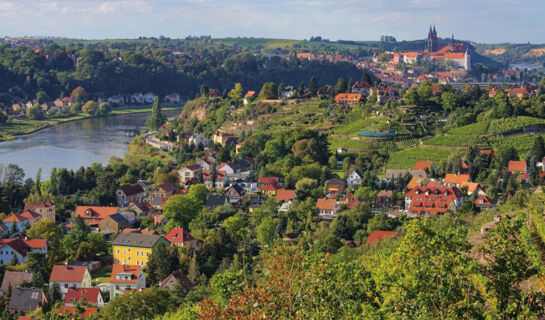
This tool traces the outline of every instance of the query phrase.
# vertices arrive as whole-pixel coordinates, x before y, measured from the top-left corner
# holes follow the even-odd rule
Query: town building
[[[0,239],[0,264],[5,264],[10,263],[16,260],[17,264],[21,264],[25,262],[27,258],[28,252],[36,252],[43,253],[47,255],[48,248],[47,244],[47,240],[43,239],[28,239],[26,238],[22,239],[18,238],[16,239]]]
[[[331,220],[335,218],[336,214],[339,209],[339,205],[337,201],[335,199],[331,199],[319,198],[316,203],[316,207],[318,211],[319,215],[319,217],[323,219],[327,219]]]
[[[31,282],[33,274],[30,272],[14,271],[6,270],[4,275],[0,289],[0,293],[2,296],[6,296],[10,289],[12,290],[17,287],[21,286],[22,282]]]
[[[127,207],[129,203],[133,202],[138,203],[146,201],[146,192],[142,186],[143,185],[136,183],[138,184],[126,185],[120,186],[116,191],[116,196],[119,207]]]
[[[74,217],[79,217],[83,219],[87,223],[92,226],[98,226],[98,223],[107,216],[118,213],[118,207],[87,206],[77,206],[74,213]]]
[[[143,267],[139,265],[113,264],[112,270],[109,283],[110,287],[110,300],[114,298],[119,295],[121,295],[128,291],[133,290],[143,290],[146,286],[145,276],[143,272]]]
[[[54,222],[56,221],[55,212],[56,214],[55,205],[48,200],[46,201],[40,202],[36,204],[27,205],[24,207],[24,211],[32,211],[37,213],[41,215],[43,219],[48,220]]]
[[[414,214],[421,216],[426,216],[443,215],[449,210],[455,213],[460,208],[464,201],[464,197],[461,191],[455,187],[433,186],[426,186],[413,188],[405,193],[405,208]]]
[[[92,287],[91,276],[86,266],[58,265],[54,265],[49,279],[49,284],[57,284],[65,296],[69,289],[90,288]]]
[[[169,246],[170,242],[160,235],[153,235],[133,233],[119,233],[112,243],[113,260],[115,264],[132,264],[142,266],[142,267],[146,265],[152,252],[159,246],[162,245]]]
[[[8,306],[8,311],[15,313],[15,312],[28,313],[35,311],[42,308],[47,302],[46,296],[41,288],[25,288],[17,287],[13,288]]]
[[[164,237],[172,244],[170,245],[175,245],[181,247],[188,247],[196,250],[196,239],[186,230],[180,227],[173,227]]]
[[[83,288],[73,289],[69,288],[64,298],[65,306],[73,307],[77,303],[83,303],[84,301],[93,305],[101,309],[104,305],[104,301],[101,292],[99,288]]]

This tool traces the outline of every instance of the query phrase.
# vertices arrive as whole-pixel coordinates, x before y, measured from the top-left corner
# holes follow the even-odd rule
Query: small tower
[[[429,53],[434,52],[437,48],[437,32],[435,28],[435,26],[433,26],[433,30],[431,25],[430,24],[430,29],[428,34],[427,47]]]

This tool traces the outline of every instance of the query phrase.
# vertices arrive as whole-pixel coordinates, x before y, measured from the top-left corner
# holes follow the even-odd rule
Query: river
[[[35,178],[38,168],[42,168],[42,180],[48,180],[52,168],[66,168],[76,170],[82,166],[86,167],[96,161],[106,165],[112,156],[122,157],[128,151],[128,146],[134,135],[138,135],[140,131],[145,129],[145,121],[149,116],[149,112],[113,116],[105,118],[93,118],[59,124],[44,129],[32,134],[21,136],[16,140],[0,142],[0,164],[6,166],[10,163],[16,164],[23,168],[27,178]],[[170,117],[176,116],[181,110],[164,110],[164,114]]]

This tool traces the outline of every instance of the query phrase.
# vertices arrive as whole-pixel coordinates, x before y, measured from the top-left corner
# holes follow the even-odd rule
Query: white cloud
[[[121,10],[142,13],[147,13],[152,11],[153,7],[144,1],[138,0],[133,1],[108,1],[103,3],[97,8],[96,12],[102,14],[112,13]]]

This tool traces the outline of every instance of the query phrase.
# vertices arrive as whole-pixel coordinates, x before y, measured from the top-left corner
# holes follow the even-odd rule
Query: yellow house
[[[120,233],[112,243],[114,264],[134,265],[145,266],[147,263],[152,252],[160,245],[170,246],[170,242],[160,235],[155,235],[136,233]]]

